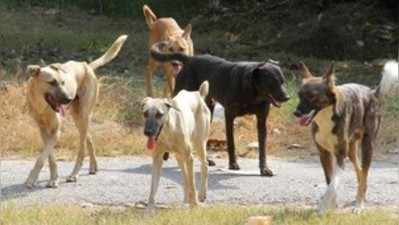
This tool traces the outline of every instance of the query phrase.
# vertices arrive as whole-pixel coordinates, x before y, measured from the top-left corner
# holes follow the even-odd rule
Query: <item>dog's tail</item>
[[[209,93],[209,83],[208,81],[204,81],[200,86],[199,88],[199,92],[202,98],[205,99],[206,97]]]
[[[94,70],[108,63],[114,59],[118,54],[121,48],[126,40],[128,36],[126,35],[121,35],[112,45],[105,53],[104,55],[90,63],[89,66]]]
[[[150,29],[151,29],[153,24],[157,19],[157,17],[150,8],[146,5],[143,6],[143,11],[145,18],[147,24]]]
[[[161,41],[163,42],[158,42],[154,44],[153,45],[150,50],[150,53],[153,58],[158,61],[163,62],[173,61],[176,60],[182,62],[183,64],[190,60],[191,56],[187,55],[183,53],[170,53],[162,52],[163,49],[169,44],[165,41]]]
[[[399,94],[399,67],[398,62],[394,61],[390,61],[386,62],[383,68],[382,74],[382,78],[379,86],[377,89],[376,94],[381,97],[384,96],[389,96],[397,94]]]

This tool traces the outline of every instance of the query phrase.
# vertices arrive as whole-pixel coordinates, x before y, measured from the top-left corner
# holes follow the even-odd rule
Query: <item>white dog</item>
[[[391,96],[399,96],[399,71],[398,73],[399,67],[398,62],[392,60],[385,63],[382,73],[382,78],[380,86],[380,91],[386,95]]]
[[[143,112],[145,120],[144,133],[148,139],[147,144],[147,149],[152,152],[153,160],[151,191],[149,198],[148,208],[154,207],[155,201],[154,199],[157,191],[160,178],[160,174],[163,161],[163,155],[166,151],[175,153],[178,164],[182,172],[184,185],[185,202],[188,202],[190,206],[198,205],[198,199],[195,185],[195,181],[193,159],[193,153],[195,150],[201,162],[201,185],[199,197],[200,202],[205,201],[207,189],[208,169],[206,145],[209,134],[210,126],[210,112],[204,101],[209,91],[209,83],[206,81],[200,86],[199,91],[193,92],[182,90],[172,99],[166,99],[146,97],[143,101]]]

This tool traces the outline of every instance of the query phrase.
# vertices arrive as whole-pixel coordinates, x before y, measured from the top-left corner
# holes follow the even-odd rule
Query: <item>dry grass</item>
[[[141,134],[141,127],[136,123],[127,123],[127,113],[131,113],[138,117],[138,113],[129,111],[130,110],[135,110],[134,106],[138,104],[142,95],[132,88],[130,84],[125,80],[107,78],[99,80],[102,84],[100,91],[100,96],[91,123],[90,131],[92,134],[97,148],[97,152],[101,155],[133,154],[142,152],[144,144]],[[36,155],[42,144],[39,135],[35,122],[31,118],[27,109],[26,104],[25,82],[19,80],[17,75],[15,79],[10,79],[2,84],[0,92],[0,102],[1,106],[0,113],[0,134],[3,154],[13,154]],[[67,153],[74,151],[78,148],[78,133],[74,126],[71,117],[67,116],[62,129],[62,135],[59,143],[57,147],[61,153]],[[131,93],[133,89],[136,93]]]
[[[52,205],[44,207],[37,206],[26,208],[21,208],[8,206],[2,208],[2,212],[0,215],[0,225],[76,225],[80,224],[91,225],[125,225],[129,224],[134,225],[191,225],[244,225],[248,217],[256,215],[268,215],[273,216],[273,225],[319,225],[323,224],[334,225],[351,225],[355,224],[370,225],[396,225],[399,223],[398,216],[393,213],[392,210],[373,210],[360,215],[349,214],[345,213],[333,214],[327,214],[323,216],[319,216],[312,210],[290,208],[249,206],[232,206],[220,205],[204,208],[163,210],[153,214],[148,214],[141,210],[135,209],[115,208],[85,209],[75,206],[69,206]]]

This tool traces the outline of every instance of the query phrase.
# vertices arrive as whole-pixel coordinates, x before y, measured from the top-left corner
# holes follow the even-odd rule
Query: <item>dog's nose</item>
[[[303,114],[298,110],[297,110],[293,112],[294,116],[299,117]]]

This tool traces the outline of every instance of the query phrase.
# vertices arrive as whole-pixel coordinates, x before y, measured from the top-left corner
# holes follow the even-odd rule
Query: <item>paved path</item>
[[[2,201],[12,202],[25,205],[57,202],[61,203],[84,204],[88,203],[95,204],[128,205],[147,200],[150,187],[151,160],[147,157],[124,157],[120,158],[99,158],[100,172],[94,176],[88,175],[87,161],[77,183],[64,183],[65,177],[72,170],[73,162],[59,162],[59,172],[61,176],[61,181],[58,189],[49,189],[43,188],[48,178],[48,167],[42,171],[38,187],[32,190],[26,189],[23,183],[33,165],[34,161],[24,160],[2,160],[1,167]],[[278,159],[270,159],[271,166],[278,175],[272,178],[258,177],[257,160],[240,158],[239,162],[243,170],[238,174],[225,170],[226,160],[216,160],[218,166],[210,168],[208,203],[284,203],[300,205],[314,205],[325,189],[324,178],[319,163],[315,161],[290,161]],[[370,173],[368,199],[368,205],[399,205],[398,167],[395,163],[383,162],[375,162]],[[163,174],[156,201],[164,204],[179,203],[183,198],[181,185],[180,173],[174,160],[170,160],[164,164]],[[355,197],[356,181],[354,173],[349,162],[340,186],[339,202],[340,206],[351,204]],[[199,171],[198,164],[196,160],[196,171]]]

